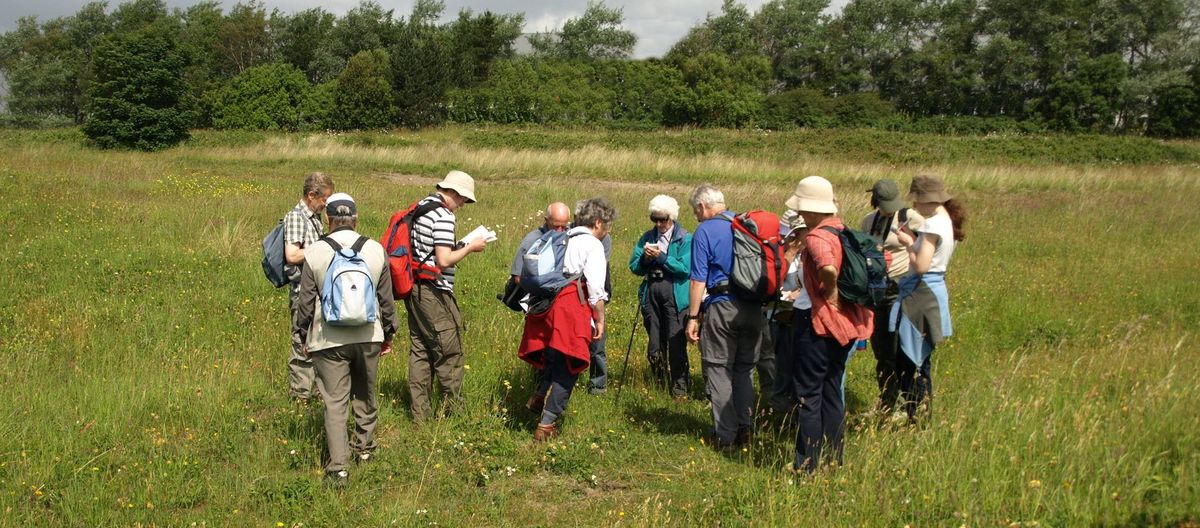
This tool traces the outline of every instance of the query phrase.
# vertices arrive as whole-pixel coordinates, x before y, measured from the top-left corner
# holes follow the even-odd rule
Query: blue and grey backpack
[[[321,300],[322,312],[325,322],[334,326],[360,326],[375,323],[378,317],[378,303],[375,286],[368,267],[360,253],[368,238],[361,235],[351,248],[344,248],[330,237],[321,238],[334,250],[334,255],[326,272],[321,291]]]
[[[533,298],[553,298],[567,285],[580,279],[579,275],[573,276],[565,275],[563,271],[565,254],[568,240],[574,236],[565,231],[548,231],[537,240],[523,256],[520,287]]]

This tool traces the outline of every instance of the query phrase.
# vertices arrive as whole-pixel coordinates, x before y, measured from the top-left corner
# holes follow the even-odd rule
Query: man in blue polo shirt
[[[754,403],[752,372],[757,361],[765,320],[760,304],[739,299],[730,293],[729,278],[732,271],[734,251],[731,221],[733,214],[727,211],[723,192],[706,183],[696,188],[689,199],[694,213],[700,223],[693,236],[690,296],[686,333],[690,342],[699,343],[706,390],[712,404],[715,447],[723,451],[731,451],[749,442],[752,431],[752,411]]]

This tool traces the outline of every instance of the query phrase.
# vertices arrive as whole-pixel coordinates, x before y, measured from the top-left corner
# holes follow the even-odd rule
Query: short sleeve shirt
[[[914,244],[913,251],[918,252],[926,240],[925,234],[933,234],[938,236],[939,240],[933,256],[929,272],[938,273],[945,273],[954,251],[956,244],[954,237],[952,220],[945,214],[937,214],[925,220],[924,224],[918,232],[919,236]]]
[[[721,213],[725,218],[710,218],[699,225],[693,235],[692,246],[691,279],[703,283],[710,289],[720,284],[728,282],[732,271],[733,257],[733,237],[731,223],[732,213],[728,212]],[[710,303],[731,299],[728,294],[708,296],[704,302],[705,307]]]
[[[310,210],[304,202],[301,201],[283,217],[284,229],[284,243],[294,245],[304,249],[318,240],[324,233],[324,226],[321,221],[319,213]],[[285,272],[288,277],[299,278],[299,267],[288,264],[285,268]]]
[[[436,247],[446,247],[453,248],[456,243],[455,237],[456,217],[449,209],[443,206],[435,209],[419,217],[413,226],[412,235],[413,257],[416,261],[436,265],[434,253]],[[452,292],[455,279],[456,267],[449,267],[441,270],[442,278],[434,283],[437,288]],[[435,194],[421,200],[418,206],[435,201],[440,201],[440,197]]]

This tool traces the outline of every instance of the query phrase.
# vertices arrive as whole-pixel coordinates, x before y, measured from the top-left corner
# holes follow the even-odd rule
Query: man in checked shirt
[[[334,191],[333,181],[328,175],[320,172],[313,172],[306,177],[300,202],[284,216],[284,232],[285,272],[289,280],[289,308],[293,321],[296,315],[301,268],[305,259],[305,249],[324,235],[324,224],[320,213],[325,209],[326,201]],[[315,374],[312,361],[301,352],[303,344],[293,336],[288,364],[290,393],[293,398],[301,402],[307,402],[314,392]]]

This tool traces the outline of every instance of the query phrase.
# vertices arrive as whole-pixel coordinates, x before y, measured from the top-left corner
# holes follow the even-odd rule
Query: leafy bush
[[[827,127],[835,124],[833,113],[834,104],[832,99],[818,90],[807,88],[798,88],[770,96],[765,101],[762,120],[766,128],[785,129],[793,126],[808,127]]]
[[[836,116],[838,126],[871,126],[895,114],[893,104],[883,99],[877,92],[859,92],[838,97],[833,99],[833,110]]]
[[[1188,84],[1179,84],[1165,87],[1157,91],[1155,98],[1156,102],[1150,114],[1147,126],[1147,134],[1156,137],[1200,137],[1200,67],[1196,67],[1192,74],[1192,82]]]
[[[92,85],[89,118],[83,125],[83,132],[102,148],[125,147],[146,150],[156,150],[174,145],[188,137],[188,118],[179,105],[186,90],[182,75],[185,60],[179,50],[175,34],[162,24],[154,24],[133,32],[117,33],[105,38],[96,51],[95,60],[96,83]]]
[[[211,102],[211,111],[213,126],[219,129],[296,130],[312,120],[312,116],[305,113],[312,90],[303,72],[294,66],[286,64],[270,64],[249,69],[232,79],[217,91]]]
[[[357,129],[386,128],[391,126],[396,114],[396,109],[391,82],[391,73],[388,53],[381,49],[360,52],[351,58],[345,69],[339,77],[333,95],[333,111],[330,122],[333,128],[344,129]]]
[[[749,125],[761,114],[765,98],[765,89],[770,77],[770,64],[765,56],[747,56],[734,59],[715,53],[705,53],[696,57],[685,60],[681,67],[685,88],[672,92],[664,110],[664,123],[671,125],[692,124],[707,127],[741,127]]]
[[[487,82],[475,88],[451,90],[447,97],[447,114],[452,121],[461,122],[587,124],[608,124],[620,122],[660,123],[662,119],[663,109],[671,91],[682,87],[682,79],[678,71],[659,63],[648,61],[574,61],[551,59],[520,59],[496,63]]]

